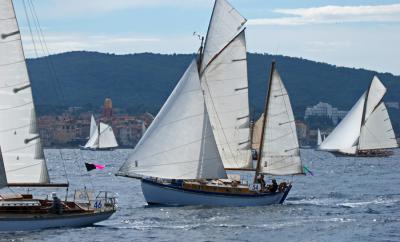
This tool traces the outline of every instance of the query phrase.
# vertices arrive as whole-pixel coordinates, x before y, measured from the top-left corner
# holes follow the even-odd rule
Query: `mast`
[[[101,122],[99,117],[98,130],[97,129],[98,134],[98,147],[96,148],[100,149],[101,148],[100,145],[100,134],[101,136],[100,128],[100,124]]]
[[[263,120],[262,127],[260,144],[258,153],[257,158],[257,164],[255,173],[254,182],[255,183],[257,182],[257,178],[260,172],[261,166],[261,160],[262,154],[261,156],[263,149],[264,137],[266,122],[267,119],[266,119],[269,103],[271,90],[273,73],[275,68],[275,61],[272,61],[271,66],[270,76],[269,81],[269,85],[266,99],[265,104],[263,116]]]
[[[366,94],[363,107],[363,111],[361,121],[360,130],[359,134],[361,135],[362,129],[365,124],[366,109],[367,105],[368,98],[370,90],[372,83],[372,81],[369,86],[367,92],[366,90]],[[357,154],[358,150],[360,150],[359,140],[358,138],[357,144],[357,148],[356,152]]]

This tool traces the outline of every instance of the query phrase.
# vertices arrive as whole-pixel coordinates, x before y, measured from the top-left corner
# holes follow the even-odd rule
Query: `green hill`
[[[170,93],[194,55],[188,54],[179,54],[167,55],[148,53],[121,55],[108,54],[93,52],[70,52],[43,58],[27,60],[32,82],[33,92],[39,112],[47,112],[62,106],[75,106],[100,107],[105,97],[111,97],[115,107],[128,109],[133,113],[140,113],[144,111],[157,112]],[[271,61],[274,59],[290,94],[296,117],[303,118],[305,107],[313,105],[320,101],[327,102],[343,110],[348,110],[366,89],[376,72],[362,69],[346,68],[297,58],[249,53],[248,58],[250,101],[252,109],[259,113],[262,109],[266,92],[267,80]],[[381,80],[388,88],[388,92],[385,98],[386,101],[400,101],[400,76],[395,76],[389,73],[377,73]],[[48,70],[49,59],[50,57],[59,80],[55,80]],[[391,111],[398,121],[400,116],[398,111]]]

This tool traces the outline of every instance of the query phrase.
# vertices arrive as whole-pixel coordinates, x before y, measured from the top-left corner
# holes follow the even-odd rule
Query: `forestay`
[[[243,30],[214,58],[201,75],[201,82],[204,92],[206,104],[218,149],[222,159],[225,168],[246,168],[251,166],[250,138],[249,119],[248,89],[245,32]]]
[[[0,145],[7,177],[9,183],[49,183],[49,177],[41,143],[36,125],[36,118],[29,78],[24,56],[19,29],[11,0],[0,0],[0,101]]]
[[[262,173],[274,175],[285,175],[302,174],[303,171],[298,142],[294,117],[288,94],[286,89],[276,68],[273,72],[270,88],[271,88],[268,102],[265,127],[261,159]]]
[[[232,40],[244,24],[246,23],[246,19],[240,15],[240,13],[235,9],[225,0],[216,0],[208,29],[206,41],[204,49],[201,71],[203,71],[209,63],[214,57],[218,53]]]
[[[215,142],[204,101],[204,98],[199,79],[196,62],[192,62],[144,135],[136,146],[132,154],[120,169],[119,174],[133,177],[144,176],[175,179],[220,178],[226,178],[226,174],[223,168],[222,162]]]

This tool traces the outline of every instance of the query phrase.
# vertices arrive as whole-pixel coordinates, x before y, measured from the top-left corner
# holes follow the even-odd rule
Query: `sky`
[[[400,75],[400,1],[384,0],[377,1],[367,0],[334,0],[330,1],[312,0],[230,0],[231,4],[248,20],[246,26],[247,48],[249,52],[276,54],[303,58],[342,66],[368,69]],[[23,37],[25,52],[28,57],[36,57],[24,9],[24,1],[29,13],[32,2],[37,14],[50,54],[79,50],[95,51],[120,54],[151,52],[158,53],[195,53],[200,45],[199,39],[193,35],[194,32],[205,36],[213,5],[213,0],[14,0],[15,9]]]

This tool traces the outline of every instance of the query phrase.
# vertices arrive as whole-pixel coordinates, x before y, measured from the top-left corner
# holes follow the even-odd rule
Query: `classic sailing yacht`
[[[90,131],[90,135],[89,139],[85,145],[86,146],[80,147],[84,149],[95,150],[111,150],[119,146],[118,145],[118,144],[111,126],[102,122],[99,122],[99,125],[97,125],[93,115],[91,117]]]
[[[386,88],[380,81],[375,75],[367,91],[361,97],[335,129],[328,136],[319,147],[319,149],[329,151],[339,155],[364,156],[389,156],[392,152],[384,149],[397,148],[398,146],[388,112],[384,103],[383,98],[386,92]]]
[[[291,189],[291,184],[284,182],[267,187],[256,184],[263,181],[256,179],[256,183],[252,185],[235,179],[229,179],[226,170],[254,170],[252,166],[249,121],[247,68],[245,33],[242,27],[246,21],[226,0],[216,0],[204,47],[200,47],[200,54],[197,60],[193,60],[173,91],[127,161],[123,165],[117,175],[140,179],[144,196],[148,204],[182,205],[237,206],[253,206],[282,203]],[[257,164],[256,175],[263,174],[284,175],[302,173],[301,161],[298,157],[298,146],[292,111],[286,91],[277,72],[271,71],[270,88],[268,101],[268,115],[264,122],[263,142],[261,146],[262,152]],[[274,143],[281,135],[284,146]],[[277,133],[275,131],[275,125],[279,125]]]
[[[12,1],[8,0],[0,0],[0,108],[0,190],[0,231],[10,231],[33,230],[55,227],[76,226],[86,226],[107,219],[115,212],[115,203],[114,198],[108,197],[106,192],[90,201],[84,202],[61,200],[53,193],[53,199],[43,199],[33,198],[33,194],[16,194],[8,195],[3,193],[6,187],[64,187],[68,188],[69,184],[60,184],[50,183],[50,179],[39,134],[37,130],[35,111],[30,82],[23,50],[20,33]],[[98,206],[92,207],[95,201]]]

